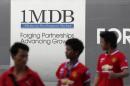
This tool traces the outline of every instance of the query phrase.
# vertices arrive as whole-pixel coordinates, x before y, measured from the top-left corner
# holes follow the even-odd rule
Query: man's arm
[[[121,78],[128,77],[129,76],[128,67],[128,61],[125,55],[124,54],[120,54],[122,55],[119,57],[119,65],[122,71],[123,72],[118,73],[110,72],[109,78],[111,79],[114,78]]]
[[[111,72],[109,76],[110,79],[117,78],[122,78],[130,76],[129,75],[128,69],[124,69],[121,73],[115,73]]]
[[[98,73],[97,73],[94,80],[93,86],[97,86],[98,84],[99,77]]]
[[[90,86],[91,83],[90,80],[87,82],[85,82],[83,86]]]
[[[88,69],[83,75],[83,86],[90,86],[91,82],[91,75]]]

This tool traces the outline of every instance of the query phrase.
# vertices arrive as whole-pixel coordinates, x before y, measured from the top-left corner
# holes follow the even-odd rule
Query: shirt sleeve
[[[56,75],[57,79],[61,79],[60,72],[61,69],[65,63],[64,63],[60,65],[56,72]]]
[[[84,74],[83,75],[83,83],[87,83],[90,82],[91,75],[89,71],[90,70],[86,70]]]
[[[65,62],[60,65],[59,66],[57,70],[56,69],[56,74],[55,74],[58,80],[57,82],[57,86],[61,86],[61,78],[62,80],[61,73],[60,75],[61,70],[65,64]]]
[[[128,67],[128,61],[125,55],[121,55],[120,58],[119,63],[121,70],[129,68]]]
[[[56,72],[56,76],[59,80],[60,79],[59,72],[61,67],[59,67]]]
[[[97,61],[96,72],[99,73],[97,72],[101,71],[100,61],[101,57],[102,56],[99,56]]]
[[[0,78],[0,86],[5,86],[5,82],[4,84],[5,81],[3,75],[1,75]]]
[[[36,80],[35,78],[36,82],[36,86],[45,86],[42,80],[38,74],[36,72]]]

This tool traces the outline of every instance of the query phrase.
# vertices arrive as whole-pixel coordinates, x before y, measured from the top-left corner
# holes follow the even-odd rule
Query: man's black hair
[[[65,44],[71,47],[74,51],[78,51],[80,56],[80,54],[81,54],[84,48],[84,46],[81,40],[80,40],[76,38],[70,38],[72,39],[68,39]]]
[[[104,31],[106,32],[102,32],[100,35],[100,37],[104,39],[105,41],[106,42],[110,44],[111,48],[115,49],[116,47],[117,49],[117,35],[112,31]]]
[[[26,50],[24,51],[29,51],[29,47],[25,44],[18,42],[15,43],[11,46],[10,51],[11,55],[16,55],[17,54],[19,49]]]

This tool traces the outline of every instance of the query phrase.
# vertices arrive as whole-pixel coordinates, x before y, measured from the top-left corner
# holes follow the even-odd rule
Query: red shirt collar
[[[28,67],[27,68],[27,72],[26,76],[33,75],[33,71]],[[13,73],[14,67],[15,66],[11,67],[8,71],[8,75]]]
[[[78,66],[80,62],[78,62],[72,67],[75,68]],[[66,62],[65,65],[66,69],[67,68],[67,64],[70,62]]]
[[[119,52],[119,50],[116,50],[109,55],[113,55]],[[105,55],[108,55],[106,52]]]

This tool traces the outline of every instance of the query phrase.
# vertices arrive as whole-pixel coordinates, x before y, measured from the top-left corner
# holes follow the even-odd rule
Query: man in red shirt
[[[15,43],[10,49],[11,55],[14,62],[14,67],[12,67],[8,70],[3,73],[0,77],[0,86],[45,86],[37,73],[33,71],[26,65],[28,58],[29,47],[26,45],[22,43]]]
[[[100,35],[101,39],[101,46],[104,51],[106,51],[106,53],[101,54],[98,59],[97,70],[97,74],[94,84],[94,86],[124,86],[123,82],[123,78],[128,76],[129,75],[128,70],[128,63],[127,59],[123,53],[116,49],[117,47],[117,37],[115,33],[114,32],[104,31],[106,32],[102,32]]]
[[[56,72],[56,75],[58,79],[58,85],[56,86],[90,86],[90,74],[87,67],[81,63],[77,61],[79,60],[78,59],[84,48],[83,44],[79,39],[73,38],[66,41],[66,55],[67,59],[71,60],[69,62],[65,62],[61,64]]]

